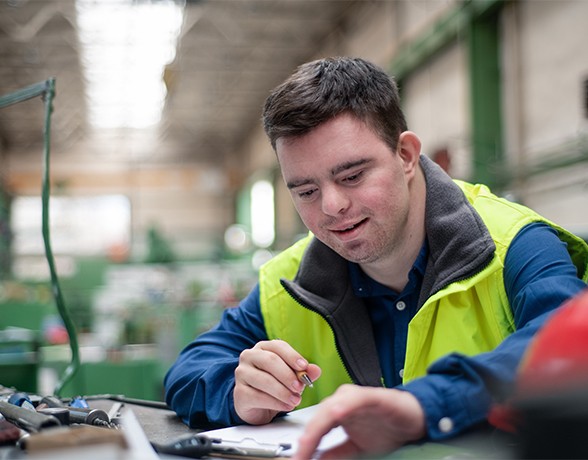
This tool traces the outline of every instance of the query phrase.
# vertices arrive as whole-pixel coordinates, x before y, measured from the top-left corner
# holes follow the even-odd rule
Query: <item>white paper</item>
[[[306,424],[315,413],[318,406],[312,406],[303,409],[297,410],[275,420],[271,423],[264,425],[253,426],[249,425],[244,425],[213,430],[201,433],[211,438],[219,438],[225,441],[230,441],[247,445],[248,439],[255,444],[290,444],[292,448],[280,454],[283,456],[291,456],[296,452],[298,445],[298,439],[302,434]],[[345,441],[347,436],[343,428],[337,427],[324,436],[319,445],[317,452],[327,450]]]

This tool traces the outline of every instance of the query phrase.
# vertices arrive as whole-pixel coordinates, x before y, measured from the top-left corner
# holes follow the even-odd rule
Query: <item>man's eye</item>
[[[344,182],[348,182],[352,183],[357,181],[361,178],[363,171],[360,171],[360,172],[347,176],[344,180]]]
[[[298,197],[302,199],[308,199],[314,194],[315,190],[316,189],[313,189],[305,191],[301,192],[298,192]]]

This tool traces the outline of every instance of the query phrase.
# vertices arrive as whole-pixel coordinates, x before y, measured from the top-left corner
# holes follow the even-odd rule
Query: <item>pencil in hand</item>
[[[306,386],[311,388],[313,387],[313,383],[306,372],[304,371],[296,371],[297,378]]]

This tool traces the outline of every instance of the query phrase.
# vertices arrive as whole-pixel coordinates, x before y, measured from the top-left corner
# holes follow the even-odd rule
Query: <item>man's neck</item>
[[[388,287],[399,293],[402,291],[408,282],[408,276],[421,250],[424,239],[420,238],[420,245],[407,245],[403,247],[403,251],[383,261],[367,265],[360,265],[362,269],[366,274],[379,283]]]
[[[425,220],[426,184],[422,170],[419,168],[417,173],[411,185],[411,207],[405,233],[403,244],[399,245],[393,253],[383,259],[370,264],[360,265],[363,271],[374,280],[398,292],[402,291],[408,282],[408,276],[421,250],[425,237]]]

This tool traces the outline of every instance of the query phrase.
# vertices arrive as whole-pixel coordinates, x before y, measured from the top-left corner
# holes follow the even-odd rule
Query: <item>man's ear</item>
[[[421,151],[421,142],[417,135],[410,131],[404,131],[399,136],[397,152],[405,166],[405,172],[406,172],[412,175],[416,169],[418,164]]]

